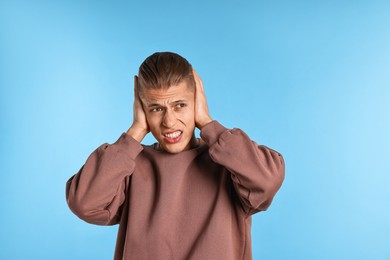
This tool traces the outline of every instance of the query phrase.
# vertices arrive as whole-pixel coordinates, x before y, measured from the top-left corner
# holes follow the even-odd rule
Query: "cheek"
[[[195,123],[195,115],[194,111],[190,110],[192,111],[187,111],[187,112],[182,114],[181,116],[182,120],[183,121],[188,125],[196,124]]]

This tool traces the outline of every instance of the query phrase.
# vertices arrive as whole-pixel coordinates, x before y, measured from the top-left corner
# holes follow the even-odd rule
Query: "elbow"
[[[276,194],[281,187],[285,177],[285,170],[284,161],[282,155],[278,154],[277,155],[278,158],[274,158],[273,163],[269,165],[268,170],[264,170],[266,174],[259,176],[263,176],[259,182],[258,188],[251,191],[249,197],[253,208],[257,211],[264,211],[268,209],[272,202]]]
[[[282,155],[276,152],[276,157],[274,161],[274,166],[272,170],[269,175],[268,186],[267,191],[269,195],[268,196],[272,198],[274,197],[281,187],[285,177],[285,165],[284,160]]]
[[[86,204],[81,201],[79,201],[75,199],[71,200],[72,199],[67,199],[68,206],[75,215],[88,223],[98,225],[110,225],[110,212],[107,210],[99,210],[93,209]]]
[[[278,153],[278,158],[274,172],[272,175],[273,175],[274,181],[273,189],[275,190],[275,194],[280,188],[285,178],[285,165],[284,160],[282,155]]]
[[[88,212],[90,212],[80,200],[74,197],[72,198],[67,197],[67,203],[70,210],[79,218],[88,222],[89,217],[90,213]]]
[[[77,189],[77,185],[70,180],[67,184],[66,189],[66,201],[70,209],[76,216],[90,224],[101,225],[113,225],[119,223],[119,214],[117,214],[120,207],[124,200],[117,200],[118,203],[107,203],[103,198],[97,198],[97,195],[95,194],[88,193],[84,190]]]
[[[269,194],[273,197],[280,188],[284,180],[285,176],[285,164],[283,156],[279,153],[275,151],[274,152],[272,149],[270,158],[272,158],[269,163],[268,172],[266,180],[266,189]]]
[[[89,199],[87,199],[86,195],[78,189],[78,180],[77,175],[75,175],[69,179],[66,184],[66,201],[70,209],[76,216],[90,224],[103,225],[110,225],[110,215],[109,211],[105,209],[101,210],[97,210],[96,205],[92,205]]]
[[[249,196],[249,200],[251,203],[251,207],[257,211],[264,211],[268,209],[272,202],[276,194],[280,188],[283,181],[284,175],[278,175],[278,176],[274,178],[271,180],[267,180],[263,182],[262,188],[259,188],[250,192]]]
[[[91,200],[87,199],[86,195],[81,195],[80,192],[76,192],[75,183],[72,183],[73,177],[67,182],[66,189],[66,201],[71,211],[78,217],[88,223],[99,225],[110,225],[110,214],[109,210],[105,209],[96,209],[100,207],[95,205],[91,204]]]
[[[261,177],[258,182],[262,182],[264,188],[266,192],[271,194],[276,193],[281,186],[284,180],[285,176],[285,162],[283,156],[278,152],[268,147],[262,146],[263,153],[260,158],[260,162],[259,169],[260,172],[258,176]]]

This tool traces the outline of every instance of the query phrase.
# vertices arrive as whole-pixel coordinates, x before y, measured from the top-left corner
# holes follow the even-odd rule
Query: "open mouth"
[[[182,133],[184,132],[177,130],[179,131],[176,131],[168,133],[163,134],[164,138],[164,140],[168,142],[169,143],[175,143],[179,142],[182,136]]]

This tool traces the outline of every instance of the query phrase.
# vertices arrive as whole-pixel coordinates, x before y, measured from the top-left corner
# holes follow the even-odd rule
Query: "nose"
[[[175,125],[177,120],[174,112],[168,109],[165,112],[162,123],[163,126],[167,128],[172,129]]]

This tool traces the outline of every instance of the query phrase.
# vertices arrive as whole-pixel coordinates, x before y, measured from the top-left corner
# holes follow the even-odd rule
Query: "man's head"
[[[188,86],[191,90],[195,90],[195,83],[191,64],[183,57],[175,53],[169,52],[156,52],[144,60],[139,69],[138,76],[138,92],[142,97],[144,90],[153,89],[158,89],[165,90],[171,87],[171,86],[175,86],[184,81],[188,84]]]
[[[143,105],[148,125],[153,135],[159,143],[161,148],[166,151],[172,153],[178,153],[182,151],[190,149],[195,140],[194,134],[195,124],[195,83],[191,64],[184,58],[177,54],[169,52],[160,52],[149,56],[141,65],[139,69],[138,82],[138,92]]]

